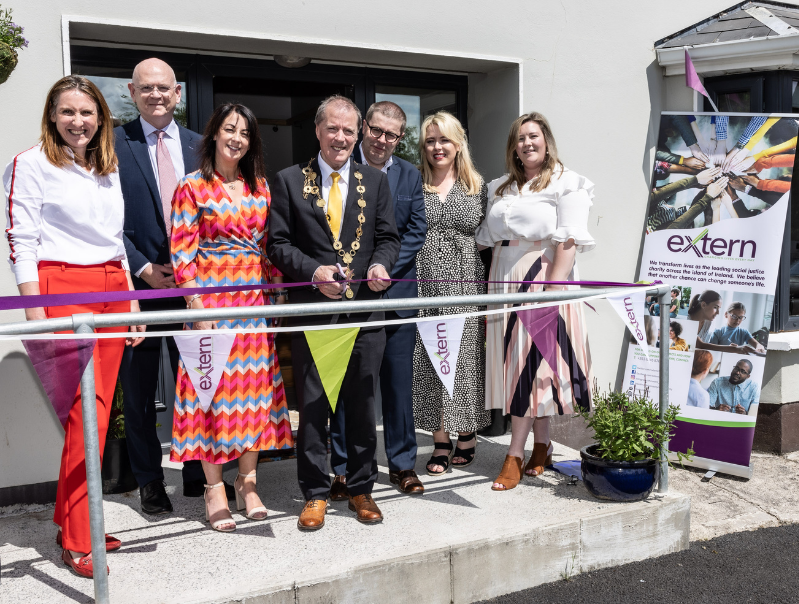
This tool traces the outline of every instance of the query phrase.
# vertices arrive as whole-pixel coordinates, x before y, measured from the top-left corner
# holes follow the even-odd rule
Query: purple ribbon
[[[326,283],[340,283],[336,281],[329,282],[304,282],[189,288],[179,288],[107,292],[95,292],[52,294],[44,294],[29,296],[8,296],[0,297],[0,311],[5,310],[115,302],[137,300],[148,300],[187,296],[198,294],[202,295],[245,291],[279,289],[293,287],[304,287]],[[434,282],[457,283],[512,284],[575,285],[591,287],[633,287],[644,284],[595,281],[501,281],[426,279],[388,279],[392,282]],[[356,279],[349,282],[364,282],[373,281],[378,279]],[[652,285],[660,284],[660,281],[654,281]]]

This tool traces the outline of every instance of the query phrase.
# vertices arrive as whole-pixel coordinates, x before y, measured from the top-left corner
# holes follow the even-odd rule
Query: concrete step
[[[632,504],[602,503],[590,496],[581,484],[573,487],[550,470],[542,478],[524,480],[517,488],[504,493],[489,490],[506,454],[508,436],[480,439],[473,466],[433,478],[423,472],[432,448],[432,438],[420,432],[418,470],[427,489],[423,497],[405,497],[390,485],[384,464],[373,496],[386,517],[381,525],[365,526],[356,522],[345,501],[332,504],[323,530],[301,534],[295,524],[303,503],[296,479],[294,460],[260,464],[259,492],[271,515],[266,522],[251,522],[234,513],[239,529],[233,534],[214,533],[203,520],[202,501],[180,496],[178,470],[166,469],[175,511],[171,516],[151,518],[139,514],[138,493],[106,497],[106,530],[123,540],[123,549],[109,555],[111,599],[115,603],[271,603],[470,603],[584,572],[682,550],[689,546],[690,498],[675,493]],[[50,508],[0,520],[0,556],[3,563],[0,601],[91,602],[92,583],[71,574],[59,560]],[[556,445],[555,460],[578,459],[577,451]]]

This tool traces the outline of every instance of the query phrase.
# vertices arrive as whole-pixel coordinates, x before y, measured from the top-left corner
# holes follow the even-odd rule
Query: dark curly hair
[[[683,327],[679,322],[675,321],[671,321],[670,324],[670,329],[674,332],[675,336],[675,337],[679,337],[683,331]]]

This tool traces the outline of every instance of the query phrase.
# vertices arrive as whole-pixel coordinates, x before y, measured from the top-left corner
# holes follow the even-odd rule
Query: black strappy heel
[[[458,436],[458,442],[467,442],[473,439],[475,441],[473,446],[466,449],[461,449],[459,445],[454,451],[453,458],[460,457],[468,460],[464,463],[452,463],[452,466],[456,468],[463,468],[469,466],[474,460],[477,442],[476,437],[476,432],[472,432],[471,434],[461,435]]]
[[[453,447],[452,443],[449,439],[446,443],[442,442],[434,442],[434,449],[443,449],[450,452],[446,455],[431,456],[425,467],[425,468],[429,476],[436,476],[444,474],[449,470],[450,463],[453,456]],[[440,472],[434,472],[429,469],[429,465],[436,465],[443,466],[444,470]]]

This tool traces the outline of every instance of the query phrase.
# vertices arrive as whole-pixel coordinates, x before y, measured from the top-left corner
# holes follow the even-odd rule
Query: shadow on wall
[[[60,456],[63,444],[64,431],[25,352],[14,351],[4,356],[0,362],[0,459],[0,488],[34,484],[57,480]]]
[[[653,154],[657,144],[660,126],[661,112],[664,108],[663,73],[655,58],[646,69],[646,76],[649,95],[650,108],[647,133],[642,152],[641,174],[647,191],[650,185],[654,160]],[[628,232],[634,235],[635,231],[639,229],[640,235],[635,274],[623,277],[631,282],[635,281],[640,271],[640,266],[645,236],[644,220],[646,213],[647,198],[643,197],[639,200],[631,200],[629,215]],[[623,342],[620,348],[621,352],[616,377],[616,390],[621,389],[625,369],[628,346],[628,335],[626,330],[622,337]]]

